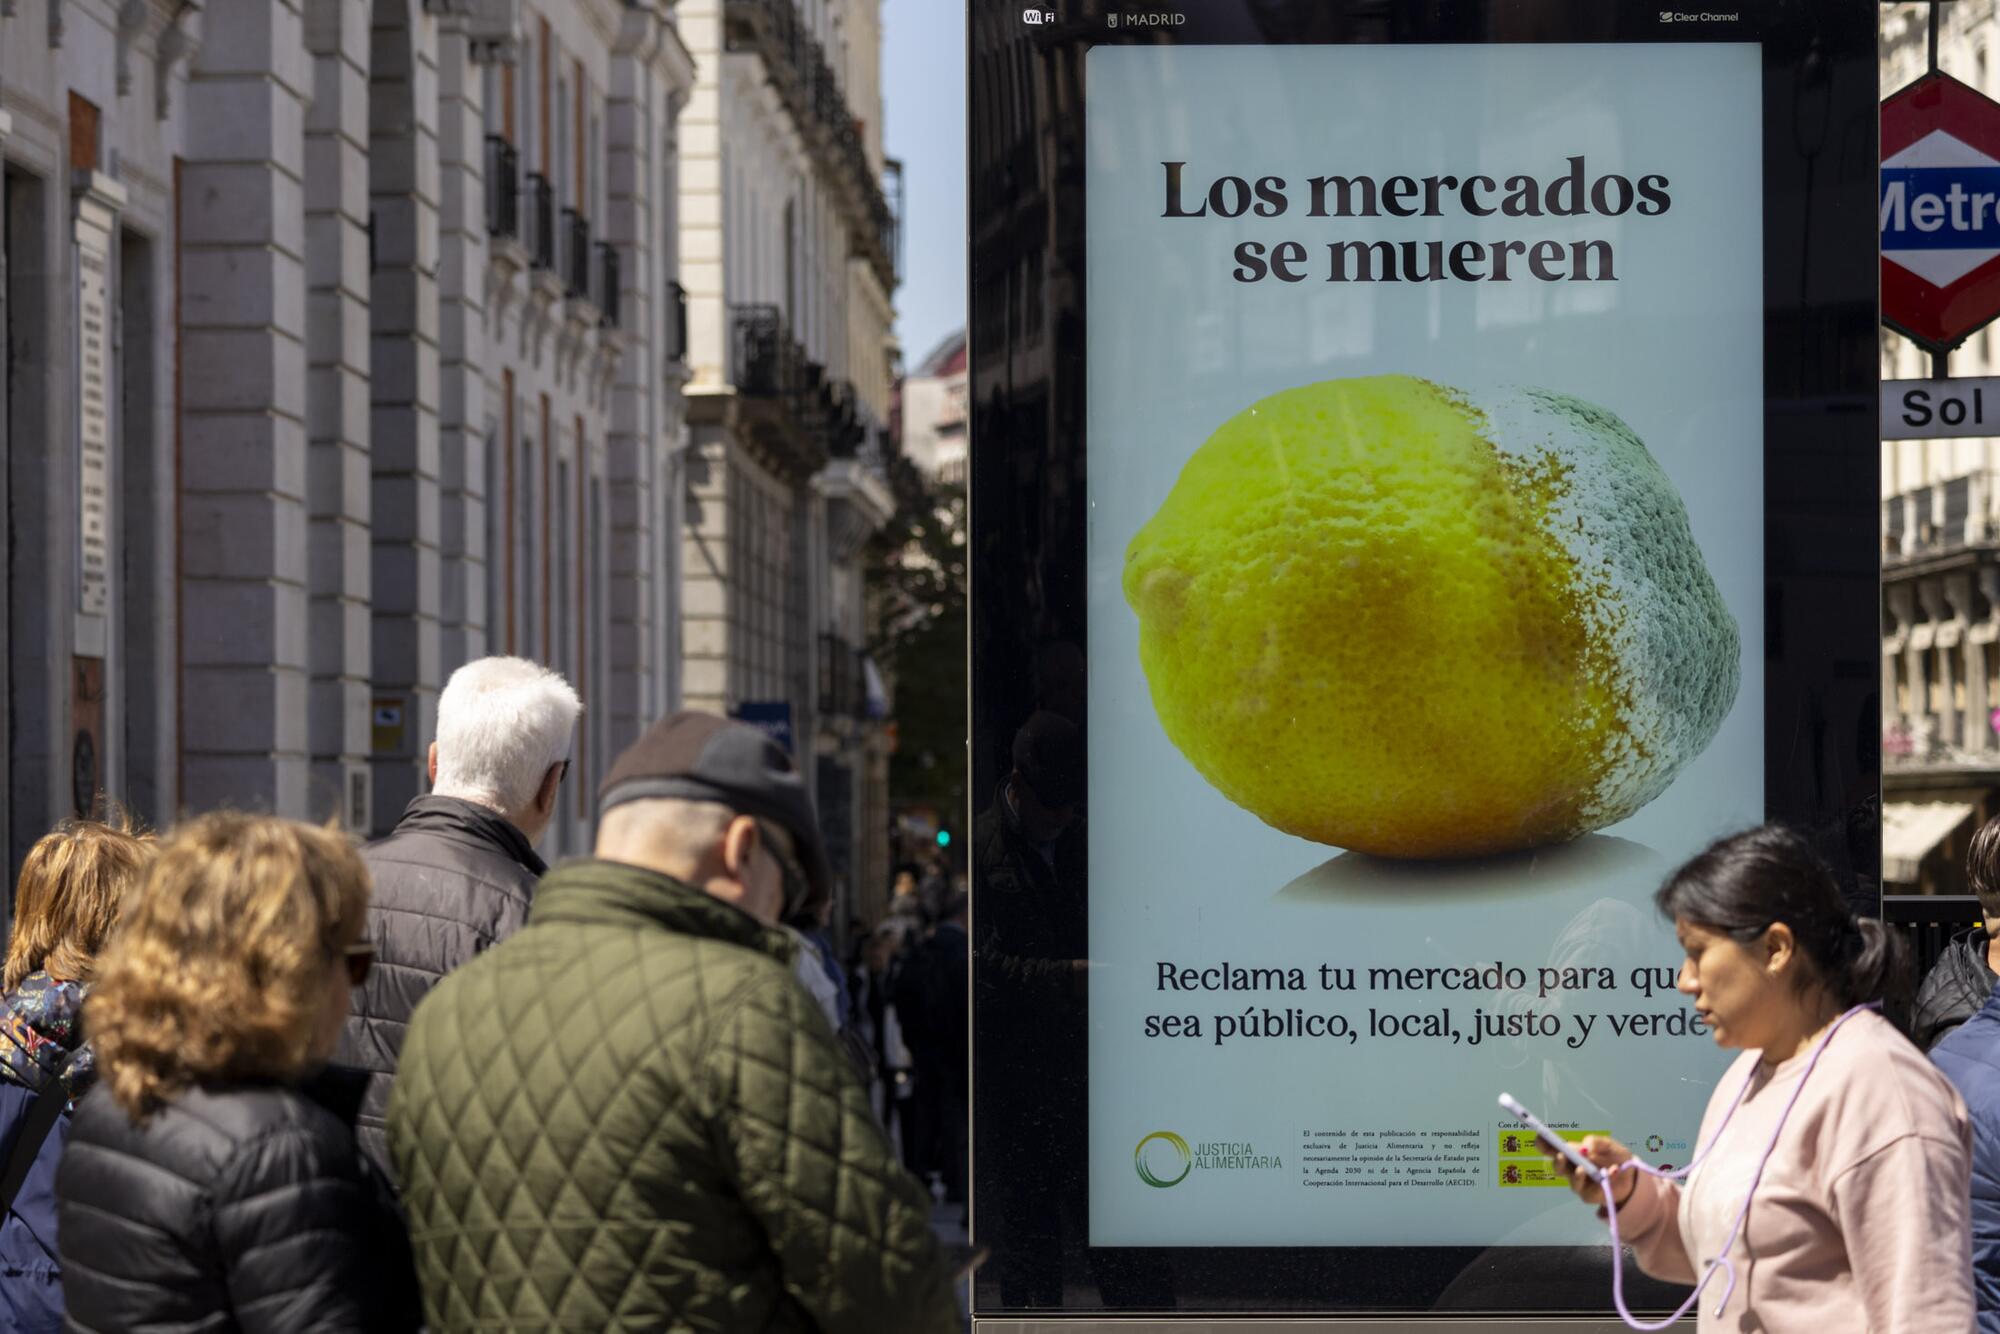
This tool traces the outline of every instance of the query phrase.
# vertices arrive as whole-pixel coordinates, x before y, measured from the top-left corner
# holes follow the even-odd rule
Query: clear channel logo
[[[1189,1175],[1193,1166],[1193,1154],[1187,1142],[1175,1132],[1161,1130],[1150,1133],[1140,1140],[1135,1150],[1135,1168],[1140,1179],[1150,1186],[1164,1189],[1177,1185]]]

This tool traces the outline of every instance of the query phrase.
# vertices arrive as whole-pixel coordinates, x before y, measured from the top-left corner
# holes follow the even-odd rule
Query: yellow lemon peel
[[[1739,636],[1693,540],[1680,496],[1635,435],[1609,411],[1569,396],[1529,388],[1470,395],[1406,375],[1327,381],[1274,394],[1226,422],[1191,456],[1166,501],[1127,547],[1122,587],[1140,622],[1140,658],[1165,733],[1218,791],[1280,830],[1323,843],[1389,857],[1467,857],[1558,843],[1623,819],[1659,795],[1714,736],[1737,693]]]

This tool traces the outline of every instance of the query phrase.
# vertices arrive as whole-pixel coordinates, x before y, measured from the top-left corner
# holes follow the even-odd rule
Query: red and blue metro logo
[[[1950,347],[2000,313],[2000,104],[1944,74],[1930,74],[1889,98],[1881,107],[1880,234],[1883,318],[1893,327],[1933,347]]]

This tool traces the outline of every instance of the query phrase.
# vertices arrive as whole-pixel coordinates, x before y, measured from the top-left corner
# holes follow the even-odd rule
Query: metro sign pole
[[[1930,16],[1930,72],[1882,103],[1880,209],[1882,318],[1885,325],[1924,347],[1932,355],[1932,380],[1885,382],[1881,402],[1882,434],[1885,439],[2000,435],[2000,399],[1993,381],[1952,382],[1947,371],[1947,353],[2000,314],[2000,104],[1936,69],[1938,10],[1933,3]]]

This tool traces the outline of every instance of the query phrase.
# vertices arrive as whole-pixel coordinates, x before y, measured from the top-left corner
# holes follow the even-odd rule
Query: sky
[[[884,51],[885,143],[888,156],[904,162],[904,278],[896,295],[897,325],[905,366],[912,369],[948,334],[966,324],[965,97],[965,15],[962,0],[884,0]]]

